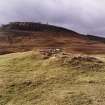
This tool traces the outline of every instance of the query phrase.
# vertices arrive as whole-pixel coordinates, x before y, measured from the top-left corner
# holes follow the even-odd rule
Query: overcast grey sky
[[[31,21],[35,22],[39,21],[44,23],[49,22],[47,23],[57,25],[61,26],[74,30],[78,32],[89,34],[94,34],[101,35],[105,37],[105,0],[0,0],[0,24],[1,24],[13,21]]]

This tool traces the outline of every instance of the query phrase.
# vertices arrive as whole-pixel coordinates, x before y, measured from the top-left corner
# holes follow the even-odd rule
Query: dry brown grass
[[[99,60],[99,55],[97,59],[89,57],[89,61],[88,59],[83,57],[81,58],[76,56],[76,58],[67,58],[61,57],[61,55],[58,55],[55,57],[52,56],[47,59],[43,59],[43,57],[37,52],[39,51],[29,51],[31,52],[17,53],[5,55],[0,56],[0,105],[104,105],[105,103],[105,63],[104,65],[105,60]],[[101,68],[97,68],[97,70],[90,70],[90,66],[89,68],[87,64],[92,65],[96,63],[100,65],[100,61],[102,61],[103,67]],[[80,65],[82,66],[78,70],[77,65],[72,65],[72,62],[77,62],[75,61],[79,60],[79,65]],[[66,61],[72,61],[70,62],[64,62],[65,60],[66,59]],[[84,61],[80,61],[82,59]]]
[[[34,48],[55,47],[60,47],[65,49],[65,51],[70,52],[79,53],[96,54],[101,54],[105,53],[105,44],[97,41],[89,40],[89,39],[85,37],[75,33],[75,34],[68,32],[31,32],[25,31],[27,32],[21,31],[16,31],[11,32],[7,31],[9,32],[1,32],[0,35],[0,50],[1,54],[5,53],[18,52],[29,51],[33,49]]]

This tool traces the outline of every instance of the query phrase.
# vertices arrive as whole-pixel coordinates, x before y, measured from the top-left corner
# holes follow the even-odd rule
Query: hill
[[[44,58],[42,54],[39,53],[39,51],[29,51],[31,52],[16,53],[12,54],[2,55],[0,57],[0,105],[104,105],[105,103],[105,56],[103,55],[97,56],[88,56],[84,55],[70,54],[65,56],[62,52],[59,53],[54,56],[53,55],[48,57],[49,58]]]
[[[0,87],[0,105],[104,105],[105,103],[105,54],[104,56],[105,50],[105,38],[103,38],[91,35],[83,35],[68,29],[46,24],[27,22],[13,22],[6,25],[3,25],[0,29]]]
[[[69,30],[64,28],[51,25],[47,24],[38,23],[30,22],[10,22],[10,23],[2,26],[2,29],[6,30],[4,29],[8,29],[12,30],[10,29],[15,30],[23,30],[26,31],[24,30],[29,31],[55,31],[53,32],[57,31],[61,31],[66,32],[71,30]]]
[[[17,52],[29,51],[35,48],[53,48],[57,47],[58,48],[62,48],[66,50],[64,51],[76,53],[95,54],[101,54],[105,53],[105,38],[97,37],[98,36],[87,35],[83,35],[78,33],[71,30],[66,29],[61,27],[53,26],[53,25],[37,23],[27,22],[13,22],[6,25],[3,25],[0,30],[0,54],[5,54]]]

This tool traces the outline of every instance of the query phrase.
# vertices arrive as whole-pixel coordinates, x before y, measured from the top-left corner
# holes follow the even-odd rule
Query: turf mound
[[[39,52],[35,52],[31,51],[32,52],[17,53],[5,55],[0,56],[0,105],[104,105],[105,101],[105,97],[104,99],[105,93],[105,66],[102,62],[103,66],[103,70],[102,72],[99,70],[95,71],[91,71],[89,67],[84,73],[83,71],[85,70],[81,67],[78,71],[76,66],[71,63],[78,61],[80,60],[79,66],[81,64],[87,63],[93,63],[93,62],[101,64],[101,62],[97,61],[99,59],[92,59],[94,58],[88,60],[85,58],[76,57],[76,58],[65,57],[61,54],[57,54],[56,56],[52,56],[44,60],[42,56]],[[72,62],[66,63],[65,61],[69,60]],[[80,61],[82,59],[83,61]]]
[[[94,71],[101,70],[103,68],[104,64],[105,63],[100,60],[96,58],[87,56],[80,56],[78,57],[73,57],[69,62],[72,66],[77,68],[78,69],[91,70],[96,70]]]

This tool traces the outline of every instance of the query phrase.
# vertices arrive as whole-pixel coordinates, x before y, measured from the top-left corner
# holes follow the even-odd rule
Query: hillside
[[[105,56],[103,55],[97,56],[78,55],[76,54],[62,55],[62,52],[55,55],[54,57],[53,55],[48,57],[49,58],[45,58],[38,52],[40,51],[29,51],[31,52],[16,53],[12,54],[2,55],[0,57],[0,105],[104,105],[105,103]]]
[[[0,29],[0,105],[104,105],[105,103],[105,38],[95,36],[91,35],[83,35],[68,29],[46,24],[26,22],[13,22],[6,25],[3,25]]]
[[[6,25],[3,25],[0,30],[0,54],[5,54],[17,52],[29,51],[35,48],[43,48],[47,47],[54,48],[56,47],[65,49],[65,51],[70,52],[92,54],[101,54],[105,53],[105,38],[98,37],[90,35],[83,35],[78,33],[71,30],[70,30],[63,28],[51,25],[38,23],[26,22],[13,22]]]

